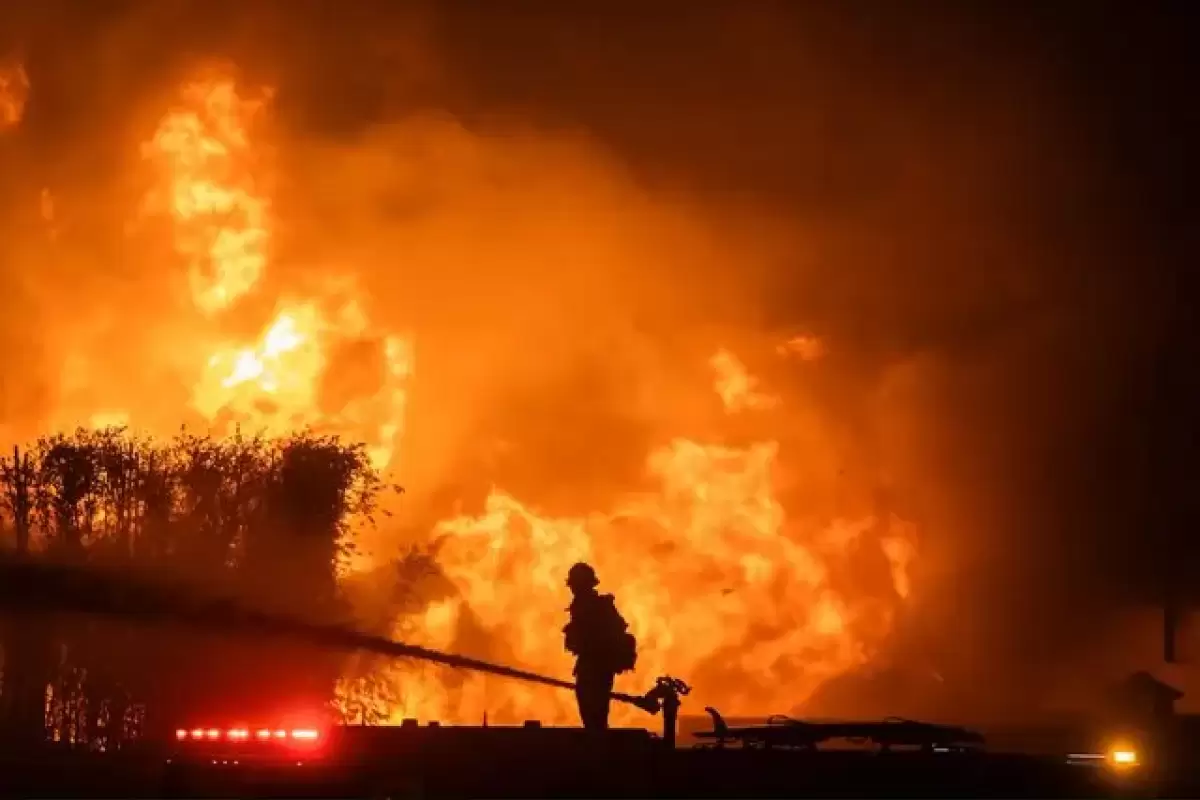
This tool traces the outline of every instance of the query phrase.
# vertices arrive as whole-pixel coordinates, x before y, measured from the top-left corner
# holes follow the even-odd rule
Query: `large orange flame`
[[[764,441],[740,448],[677,439],[651,452],[646,467],[660,489],[628,500],[613,512],[577,518],[545,518],[504,492],[493,491],[482,514],[440,522],[439,563],[456,588],[458,597],[430,607],[414,628],[410,619],[395,632],[419,637],[432,647],[453,645],[465,625],[483,628],[503,655],[554,674],[567,674],[571,665],[562,647],[564,577],[572,562],[589,559],[597,568],[604,584],[612,588],[642,648],[636,672],[619,680],[634,692],[665,672],[696,677],[702,701],[748,711],[781,711],[800,703],[826,680],[862,664],[890,624],[895,605],[908,594],[914,532],[899,520],[835,520],[817,529],[790,522],[776,494],[777,443]],[[402,665],[384,669],[392,722],[411,715],[477,721],[485,712],[501,722],[536,717],[562,722],[575,718],[570,698],[523,688],[514,691],[474,677],[448,685],[444,674]],[[862,545],[874,546],[890,566],[891,586],[881,595],[865,597],[840,589],[832,574]],[[361,706],[364,683],[346,682],[343,700],[349,708]],[[622,720],[637,712],[618,710]]]
[[[646,491],[624,496],[608,508],[567,517],[547,515],[497,487],[480,513],[442,520],[434,526],[437,562],[453,591],[396,619],[393,633],[430,646],[455,649],[566,677],[571,665],[562,647],[566,570],[576,560],[592,561],[640,641],[638,669],[619,680],[626,690],[641,691],[660,673],[678,674],[696,682],[699,700],[750,713],[784,711],[806,699],[823,681],[863,663],[883,640],[898,606],[911,591],[910,569],[915,553],[915,532],[901,520],[870,517],[817,519],[784,506],[780,442],[766,437],[739,445],[682,438],[664,440],[646,456]],[[263,281],[272,267],[272,206],[265,192],[252,127],[270,109],[267,96],[247,101],[229,79],[189,83],[143,149],[163,181],[147,207],[172,221],[176,251],[186,271],[189,302],[199,322],[190,396],[192,410],[219,432],[244,429],[278,432],[305,425],[366,441],[377,467],[395,467],[405,421],[407,387],[414,376],[414,340],[375,322],[351,267],[329,269],[329,284],[317,289]],[[571,698],[545,689],[455,674],[410,663],[351,669],[338,690],[344,708],[372,705],[393,721],[409,716],[465,721],[523,719],[574,720]],[[783,407],[784,400],[763,388],[729,348],[711,357],[715,391],[729,415],[770,415]],[[369,387],[337,392],[343,345],[366,342],[380,377]],[[884,583],[865,591],[843,576],[864,556],[886,564]],[[800,337],[779,346],[779,353],[814,362],[826,351],[816,337]],[[92,410],[92,422],[139,422],[135,412],[101,406]],[[245,318],[267,308],[255,335],[245,336]],[[380,563],[385,554],[357,565],[363,569]]]
[[[382,469],[391,462],[397,437],[401,431],[405,403],[404,386],[411,368],[411,345],[405,337],[375,328],[364,309],[361,294],[351,280],[336,280],[318,296],[278,297],[275,313],[255,341],[223,340],[214,345],[201,366],[192,393],[192,407],[221,432],[240,426],[274,435],[304,426],[348,434],[367,443],[373,463]],[[267,269],[271,236],[270,202],[261,192],[250,129],[267,107],[271,93],[250,101],[242,97],[232,79],[211,79],[186,85],[178,106],[166,115],[142,151],[164,174],[162,191],[149,197],[148,208],[163,208],[174,218],[176,250],[187,262],[191,301],[199,312],[211,317],[228,311],[258,287]],[[335,369],[331,353],[342,343],[365,340],[375,343],[383,366],[381,384],[369,395],[327,401],[326,380]]]

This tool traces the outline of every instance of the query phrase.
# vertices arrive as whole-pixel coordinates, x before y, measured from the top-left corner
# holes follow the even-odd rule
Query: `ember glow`
[[[6,61],[0,60],[0,133],[19,125],[23,118],[29,90],[29,81],[23,65],[19,61],[11,60]]]
[[[613,491],[601,506],[590,500],[568,513],[545,511],[538,500],[505,489],[496,475],[481,507],[436,518],[423,532],[451,589],[396,613],[392,633],[407,640],[566,677],[572,666],[562,646],[567,568],[580,559],[592,562],[639,639],[637,673],[619,678],[618,689],[641,693],[661,674],[679,675],[695,684],[698,702],[750,713],[786,711],[803,702],[823,681],[863,664],[885,643],[895,615],[911,591],[917,536],[911,525],[897,518],[876,516],[869,502],[824,500],[814,508],[789,506],[790,486],[805,475],[837,473],[816,412],[748,371],[734,343],[719,343],[697,362],[687,404],[712,410],[712,425],[663,425],[644,455],[640,489]],[[271,118],[270,92],[246,92],[229,79],[207,79],[185,85],[142,148],[157,183],[137,215],[169,226],[179,271],[181,335],[169,368],[186,376],[187,408],[180,408],[221,434],[244,429],[280,433],[306,425],[368,443],[374,463],[406,486],[409,504],[441,487],[416,484],[410,476],[435,474],[410,467],[407,431],[447,424],[444,419],[416,417],[410,400],[425,371],[421,324],[382,314],[365,285],[389,268],[351,250],[302,271],[276,252],[284,217],[269,189],[280,177],[255,132]],[[410,664],[383,665],[356,660],[348,664],[337,702],[348,711],[370,702],[392,723],[408,717],[465,722],[575,719],[573,698],[565,693]],[[148,409],[106,399],[103,387],[93,387],[94,406],[79,417],[95,425],[121,423],[153,427]],[[414,538],[382,528],[353,570],[385,569],[392,553]],[[825,343],[807,336],[764,345],[819,371]],[[804,421],[811,450],[790,449],[775,427],[791,415]],[[462,362],[491,366],[483,347],[458,355]],[[429,157],[417,147],[388,154],[394,160]],[[498,307],[521,301],[514,295],[480,300]],[[405,252],[387,252],[386,259],[404,264]],[[447,248],[463,237],[442,230]],[[472,286],[453,287],[474,301]],[[626,721],[637,721],[636,712],[620,710]]]
[[[722,349],[713,356],[710,363],[717,375],[716,389],[727,411],[734,412],[745,410],[762,409],[770,408],[779,402],[778,398],[759,392],[756,387],[757,381],[747,373],[746,369],[736,357],[726,350]]]
[[[806,335],[801,335],[789,339],[775,348],[778,354],[785,357],[795,357],[803,361],[814,361],[820,359],[824,354],[824,343],[817,337]]]

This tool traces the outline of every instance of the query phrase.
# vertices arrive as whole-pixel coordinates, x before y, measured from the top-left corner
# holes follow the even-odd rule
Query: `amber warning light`
[[[1130,748],[1126,747],[1120,747],[1110,750],[1109,757],[1113,765],[1119,768],[1129,768],[1138,766],[1139,762],[1137,752]]]

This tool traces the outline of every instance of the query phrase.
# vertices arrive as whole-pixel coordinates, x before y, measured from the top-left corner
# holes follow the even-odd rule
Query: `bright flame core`
[[[317,295],[277,297],[274,316],[266,321],[257,340],[248,342],[216,338],[201,366],[192,391],[192,407],[219,431],[229,432],[237,425],[274,435],[304,427],[345,434],[365,442],[376,468],[389,467],[403,424],[406,382],[411,371],[412,349],[408,338],[373,326],[361,293],[351,277],[330,280]],[[187,265],[189,296],[194,308],[210,319],[236,311],[238,303],[258,289],[267,269],[271,237],[271,205],[261,190],[265,170],[252,145],[251,128],[265,113],[271,93],[250,101],[242,97],[231,80],[211,80],[187,84],[176,107],[162,119],[153,137],[143,147],[143,153],[165,177],[162,189],[148,198],[148,210],[162,209],[173,218],[175,248]],[[334,352],[345,344],[364,341],[372,343],[382,377],[369,393],[330,401],[324,387],[347,365],[334,363]]]

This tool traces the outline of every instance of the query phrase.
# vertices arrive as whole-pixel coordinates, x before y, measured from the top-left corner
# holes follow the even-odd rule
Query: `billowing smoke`
[[[1059,577],[1084,552],[1107,553],[1100,538],[1134,514],[1119,498],[1095,499],[1095,487],[1118,485],[1094,441],[1114,413],[1112,398],[1147,345],[1140,291],[1110,268],[1124,240],[1111,226],[1097,231],[1095,201],[1106,191],[1065,74],[983,24],[756,4],[640,16],[488,11],[392,12],[365,2],[356,13],[323,20],[315,7],[208,14],[184,4],[154,4],[99,22],[24,21],[30,93],[23,122],[0,136],[5,239],[0,337],[10,355],[0,399],[6,439],[120,408],[134,423],[162,429],[209,422],[196,410],[191,332],[211,324],[183,298],[187,282],[165,226],[138,211],[154,178],[140,151],[184,79],[213,68],[247,86],[274,86],[273,115],[261,130],[262,188],[273,196],[272,267],[222,326],[252,339],[269,323],[279,296],[337,275],[354,275],[373,324],[416,341],[402,437],[391,470],[408,489],[399,526],[420,530],[453,513],[479,514],[493,485],[550,514],[583,515],[645,488],[647,453],[675,436],[739,446],[767,439],[781,442],[782,502],[793,519],[895,515],[920,527],[920,554],[911,567],[911,592],[876,663],[914,674],[931,709],[1041,705],[1039,668],[1061,658],[1075,603],[1096,598],[1104,568]],[[710,359],[731,352],[778,402],[730,416],[720,407]],[[377,386],[368,337],[348,343],[326,372],[326,396]],[[838,695],[833,683],[815,705],[879,713]],[[370,541],[382,558],[408,537],[390,527]],[[805,358],[783,345],[798,336],[820,345]]]

